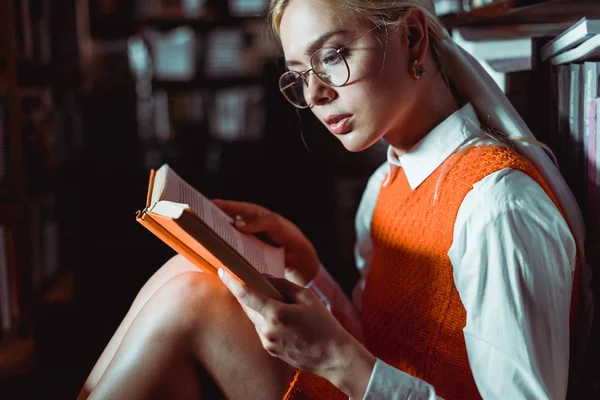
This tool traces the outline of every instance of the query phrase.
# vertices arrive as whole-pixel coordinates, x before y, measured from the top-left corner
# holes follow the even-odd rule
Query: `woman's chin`
[[[343,135],[335,135],[340,141],[345,148],[347,150],[351,152],[359,152],[364,150],[368,148],[378,140],[369,140],[369,138],[357,131],[352,131],[347,134]]]

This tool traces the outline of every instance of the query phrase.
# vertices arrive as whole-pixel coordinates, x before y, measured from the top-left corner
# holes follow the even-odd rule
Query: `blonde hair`
[[[436,15],[433,3],[429,0],[406,0],[402,1],[392,0],[317,0],[330,5],[337,10],[342,15],[352,15],[375,26],[383,29],[394,28],[402,24],[402,18],[407,11],[412,8],[417,8],[423,11],[427,19],[428,30],[430,41],[430,50],[435,63],[439,70],[445,75],[440,62],[441,58],[441,41],[443,37],[443,28],[439,20]],[[271,0],[268,15],[271,27],[276,36],[279,37],[281,20],[285,9],[291,0]]]

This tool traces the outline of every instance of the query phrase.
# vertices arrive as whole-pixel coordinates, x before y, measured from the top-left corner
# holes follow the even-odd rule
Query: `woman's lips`
[[[346,115],[342,116],[339,116],[327,118],[327,122],[329,127],[332,133],[340,135],[345,134],[351,131],[351,121],[352,115]]]

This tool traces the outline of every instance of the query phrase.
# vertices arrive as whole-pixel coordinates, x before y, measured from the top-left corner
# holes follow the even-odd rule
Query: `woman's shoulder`
[[[472,189],[464,200],[464,203],[471,204],[469,208],[474,209],[484,210],[491,215],[504,213],[508,211],[514,211],[526,213],[531,212],[540,212],[542,208],[549,209],[557,209],[555,205],[549,196],[539,183],[530,175],[520,170],[508,167],[494,172],[484,177],[473,185]]]

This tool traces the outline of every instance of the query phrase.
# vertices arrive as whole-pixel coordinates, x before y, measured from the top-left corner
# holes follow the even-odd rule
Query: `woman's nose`
[[[314,105],[323,105],[328,103],[335,99],[337,95],[337,93],[334,88],[326,84],[318,77],[314,71],[312,71],[307,78],[308,82],[308,87],[305,88],[305,97],[308,103]]]

